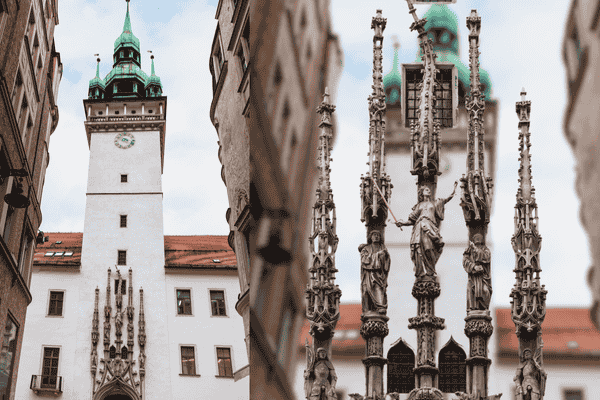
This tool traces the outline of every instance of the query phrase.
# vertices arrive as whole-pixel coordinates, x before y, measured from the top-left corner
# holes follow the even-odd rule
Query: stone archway
[[[94,400],[140,400],[140,396],[130,385],[126,384],[120,379],[116,379],[98,389],[94,396]]]

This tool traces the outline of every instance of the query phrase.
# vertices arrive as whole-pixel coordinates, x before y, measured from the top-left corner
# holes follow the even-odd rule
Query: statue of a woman
[[[483,236],[478,233],[473,236],[473,241],[465,251],[463,257],[463,267],[469,275],[467,297],[467,310],[488,310],[492,293],[491,276],[490,269],[491,255],[490,251],[483,242]]]
[[[360,244],[359,249],[361,256],[361,286],[362,308],[363,315],[369,312],[376,312],[380,314],[385,315],[387,311],[387,297],[386,293],[387,287],[387,280],[390,268],[390,256],[385,246],[381,241],[381,233],[378,231],[372,231],[369,237],[367,244]]]
[[[308,400],[337,400],[336,388],[337,376],[333,366],[327,355],[327,350],[324,348],[318,348],[313,358],[304,374],[305,382],[305,395]]]
[[[395,224],[399,227],[413,225],[413,227],[410,243],[411,251],[411,258],[415,267],[415,274],[418,279],[422,279],[426,277],[432,279],[437,275],[435,269],[436,264],[442,252],[444,244],[439,230],[440,224],[444,217],[445,204],[453,198],[456,188],[458,182],[455,182],[453,191],[449,197],[444,199],[431,199],[431,190],[426,186],[421,186],[418,191],[418,198],[419,202],[414,206],[408,218],[408,222],[400,220]]]

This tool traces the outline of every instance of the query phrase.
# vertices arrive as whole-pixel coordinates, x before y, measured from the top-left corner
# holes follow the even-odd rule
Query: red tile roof
[[[594,326],[589,317],[589,309],[561,308],[549,308],[546,312],[545,320],[542,325],[542,337],[544,345],[543,350],[545,356],[575,357],[600,356],[600,333]],[[518,340],[515,333],[515,326],[511,319],[510,309],[496,309],[496,339],[498,343],[499,355],[507,357],[516,356],[518,349]]]
[[[37,245],[34,255],[33,263],[37,265],[59,266],[66,267],[78,267],[81,263],[81,254],[83,234],[81,232],[63,233],[49,233],[47,232],[43,235],[48,238],[47,242]],[[63,256],[69,252],[73,252],[73,256]],[[63,252],[63,255],[57,256],[53,254]],[[53,253],[52,256],[45,256],[46,253]]]
[[[165,244],[165,268],[190,268],[207,269],[236,270],[236,259],[235,254],[229,246],[227,236],[164,236]],[[48,241],[42,244],[38,244],[34,256],[34,264],[38,265],[68,267],[78,267],[81,263],[81,256],[83,233],[79,232],[69,233],[46,232],[43,236],[48,237]],[[73,256],[55,255],[58,252],[73,252]],[[52,256],[45,256],[46,253],[53,253]]]
[[[365,342],[359,333],[361,322],[360,318],[362,311],[362,304],[340,304],[340,319],[337,324],[335,334],[332,343],[332,351],[335,353],[340,353],[342,352],[346,354],[358,352],[364,352]],[[300,341],[299,345],[304,349],[305,339],[309,338],[309,343],[312,341],[308,332],[310,325],[306,318],[301,330]]]
[[[236,269],[236,258],[235,254],[229,245],[227,236],[165,236],[165,267],[170,268],[187,268],[220,269]]]

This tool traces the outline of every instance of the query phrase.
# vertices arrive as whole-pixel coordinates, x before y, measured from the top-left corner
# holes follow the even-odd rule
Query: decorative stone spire
[[[411,132],[412,174],[418,176],[418,187],[426,186],[430,189],[432,198],[435,198],[436,190],[437,176],[441,174],[439,170],[440,126],[439,122],[434,122],[435,89],[437,85],[435,79],[436,74],[435,57],[432,46],[432,40],[428,38],[425,29],[426,19],[418,19],[412,0],[407,0],[409,11],[412,15],[414,20],[409,29],[417,31],[423,55],[422,59],[424,67],[423,81],[420,85],[420,94],[417,99],[418,105],[416,112],[419,123],[411,125]]]
[[[104,342],[103,340],[105,354],[105,358],[107,358],[110,344],[111,319],[111,314],[112,310],[111,303],[111,270],[112,269],[108,268],[108,272],[106,294],[105,314],[104,327]]]
[[[492,293],[491,270],[491,253],[486,244],[487,228],[490,220],[492,179],[485,174],[485,149],[483,119],[485,104],[480,82],[479,61],[479,39],[481,20],[476,10],[472,10],[465,22],[469,30],[470,80],[470,95],[465,98],[469,121],[468,132],[466,174],[461,179],[462,196],[461,205],[468,230],[469,245],[463,254],[463,267],[468,274],[467,291],[467,314],[464,332],[469,339],[470,346],[469,355],[466,361],[467,369],[466,391],[461,398],[478,400],[488,398],[488,372],[491,361],[488,357],[488,341],[493,331],[489,307]]]
[[[91,371],[93,382],[94,382],[98,364],[97,346],[99,339],[99,290],[98,286],[95,290],[95,298],[94,311],[92,325],[92,330],[91,337],[92,341],[91,360],[90,358],[91,366]]]
[[[516,282],[511,292],[511,316],[516,328],[516,334],[519,340],[519,364],[514,379],[516,386],[516,400],[532,399],[543,400],[547,375],[543,368],[542,350],[543,346],[541,325],[545,317],[547,289],[539,282],[541,270],[539,256],[541,248],[541,237],[539,230],[537,208],[532,180],[530,153],[530,120],[531,102],[525,100],[526,92],[522,88],[521,101],[516,103],[516,111],[519,118],[520,164],[519,171],[519,182],[515,210],[515,232],[511,240],[516,257],[515,271],[516,275]]]
[[[321,116],[319,143],[318,168],[320,172],[317,190],[317,197],[313,210],[311,234],[309,238],[312,260],[309,270],[310,276],[306,291],[308,303],[307,310],[307,317],[310,322],[310,333],[313,338],[312,343],[312,349],[306,344],[307,358],[307,367],[305,371],[305,394],[307,399],[320,398],[323,382],[318,380],[316,368],[322,363],[328,371],[325,393],[327,400],[334,400],[335,388],[337,377],[331,361],[331,342],[339,316],[339,300],[341,296],[341,291],[335,283],[335,275],[338,271],[335,267],[335,253],[337,248],[338,240],[336,233],[336,213],[330,181],[330,166],[333,134],[332,125],[332,114],[335,110],[335,106],[330,103],[328,90],[326,87],[324,98],[317,111]]]
[[[143,296],[143,290],[144,289],[140,288],[140,306],[138,326],[138,343],[140,347],[138,359],[139,365],[140,376],[142,379],[145,375],[145,363],[146,359],[145,350],[146,341],[145,322]]]
[[[122,277],[120,272],[117,267],[118,276],[115,299],[116,298],[115,323],[115,330],[116,338],[115,343],[118,351],[120,351],[122,343],[121,335],[122,336],[123,317],[122,302],[123,304],[122,285]]]
[[[131,34],[132,32],[130,17],[129,8],[129,4],[130,0],[126,0],[127,4],[127,8],[125,20],[124,22],[123,33],[126,33]]]
[[[134,328],[133,324],[134,320],[133,292],[132,279],[132,270],[130,267],[129,272],[129,277],[128,298],[127,315],[128,319],[127,332],[127,345],[130,355],[133,351],[134,341]]]
[[[387,20],[382,17],[382,10],[378,10],[372,21],[371,28],[374,29],[373,44],[373,93],[368,97],[370,122],[369,131],[369,169],[366,176],[361,176],[361,221],[365,222],[367,230],[367,243],[359,245],[361,264],[361,288],[362,308],[360,333],[366,342],[366,354],[363,360],[366,371],[366,396],[375,399],[383,399],[383,367],[387,361],[383,356],[383,339],[389,334],[387,311],[387,280],[391,263],[389,254],[384,243],[384,236],[392,185],[386,170],[384,152],[385,118],[386,103],[383,84],[382,59],[383,33]]]

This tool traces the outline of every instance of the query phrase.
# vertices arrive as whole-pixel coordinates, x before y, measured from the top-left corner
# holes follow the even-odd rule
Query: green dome
[[[386,96],[386,103],[393,104],[400,100],[400,95],[399,90],[401,90],[401,74],[399,70],[399,45],[394,45],[394,56],[393,65],[391,71],[384,76],[383,81],[384,89],[384,93],[387,93],[388,88],[393,87],[390,93],[390,96]]]
[[[433,4],[423,16],[427,21],[426,25],[423,27],[427,31],[433,27],[445,28],[456,35],[458,35],[458,19],[455,13],[450,10],[446,5]]]
[[[139,40],[132,32],[129,10],[129,1],[127,1],[127,11],[125,20],[122,34],[118,37],[114,44],[114,52],[116,53],[121,47],[128,46],[132,47],[140,53],[140,44]]]

